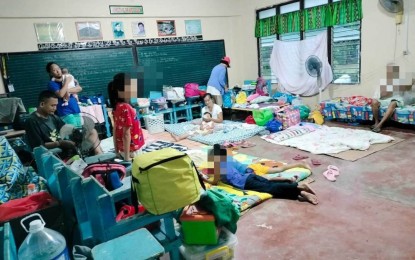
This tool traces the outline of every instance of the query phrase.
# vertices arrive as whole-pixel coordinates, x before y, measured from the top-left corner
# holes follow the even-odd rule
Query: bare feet
[[[312,171],[312,170],[309,164],[308,164],[304,162],[303,165],[302,169],[303,168],[307,169],[311,171]]]
[[[177,137],[179,136],[177,136],[172,133],[170,133],[170,134],[176,143],[177,142],[181,140]]]
[[[381,132],[381,128],[379,127],[375,127],[371,129],[373,131],[371,132],[380,133]]]
[[[301,191],[303,191],[316,195],[315,191],[307,184],[301,184],[296,187]]]
[[[306,201],[314,205],[317,205],[319,202],[317,196],[308,192],[304,191],[301,191],[299,197],[297,198],[301,201]]]

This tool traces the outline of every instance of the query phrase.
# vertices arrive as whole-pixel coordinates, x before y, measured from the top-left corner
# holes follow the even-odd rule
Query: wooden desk
[[[5,133],[7,134],[0,135],[1,136],[3,136],[9,139],[10,138],[19,137],[25,135],[25,130],[4,130],[6,131],[1,131],[0,133]]]

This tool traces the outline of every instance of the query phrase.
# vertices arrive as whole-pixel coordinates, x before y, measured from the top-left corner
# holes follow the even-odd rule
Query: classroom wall
[[[260,1],[244,0],[218,0],[202,1],[180,0],[174,2],[165,0],[161,1],[142,0],[138,4],[144,7],[144,15],[110,15],[108,6],[120,4],[125,5],[137,5],[137,1],[127,0],[121,3],[106,0],[100,1],[96,0],[84,1],[79,0],[69,1],[52,1],[40,0],[34,1],[12,0],[1,0],[0,5],[0,52],[10,52],[33,51],[38,50],[33,22],[63,22],[66,41],[78,41],[75,26],[75,21],[100,21],[104,40],[113,40],[111,25],[111,21],[123,21],[126,38],[132,38],[131,22],[141,20],[145,22],[147,37],[152,38],[157,38],[156,19],[172,19],[176,21],[177,36],[185,36],[184,19],[200,19],[202,23],[202,31],[204,40],[225,39],[226,53],[232,60],[229,72],[230,85],[241,84],[244,79],[255,79],[258,74],[257,49],[257,42],[254,36],[255,10],[261,8],[287,1],[275,0],[264,0]],[[379,79],[386,77],[386,64],[393,61],[401,67],[401,72],[415,72],[415,6],[415,1],[405,1],[405,14],[401,25],[395,25],[395,15],[385,12],[376,0],[364,0],[363,7],[361,65],[361,84],[341,86],[337,85],[330,85],[323,94],[323,99],[340,96],[357,95],[373,96],[379,85]],[[312,105],[318,103],[318,96],[304,99],[307,104]],[[407,41],[409,48],[409,55],[403,55]]]
[[[386,77],[386,64],[393,62],[400,66],[401,77],[405,76],[405,72],[415,72],[415,1],[411,0],[404,0],[405,9],[402,24],[398,25],[395,24],[395,15],[388,13],[382,8],[377,0],[362,0],[363,9],[363,13],[361,41],[361,83],[357,85],[330,85],[323,93],[322,100],[340,96],[361,95],[373,97],[379,86],[379,80]],[[252,37],[253,33],[247,34],[241,34],[240,41],[245,43],[248,46],[255,46],[255,48],[250,48],[244,53],[243,70],[242,74],[250,78],[255,77],[257,72],[257,57],[256,40]],[[243,8],[242,13],[246,15],[253,10],[259,9],[276,4],[282,3],[288,1],[257,1],[243,0],[242,3]],[[253,16],[243,19],[242,28],[254,28],[255,20]],[[307,105],[314,105],[318,103],[318,96],[303,98]],[[403,52],[409,45],[409,55],[403,55]]]
[[[121,1],[99,0],[50,1],[42,0],[33,1],[13,0],[1,0],[0,5],[0,35],[2,35],[0,42],[0,53],[11,52],[37,51],[37,39],[33,23],[62,22],[64,27],[65,41],[71,42],[78,41],[75,22],[86,21],[100,21],[104,40],[113,40],[111,21],[123,21],[126,39],[133,38],[131,25],[132,21],[145,21],[146,38],[158,38],[156,20],[175,20],[177,36],[186,36],[184,20],[195,19],[201,19],[203,40],[212,40],[225,39],[226,54],[232,58],[232,65],[240,63],[237,53],[233,47],[237,40],[233,33],[240,24],[240,5],[238,0],[223,1],[219,0],[201,1],[182,0],[174,1],[160,1],[143,0],[139,2],[130,0]],[[115,15],[109,14],[109,5],[143,5],[144,15],[127,15],[123,14]],[[229,70],[229,77],[232,82],[236,82],[236,78],[240,78],[236,70]],[[44,63],[39,65],[43,67]]]

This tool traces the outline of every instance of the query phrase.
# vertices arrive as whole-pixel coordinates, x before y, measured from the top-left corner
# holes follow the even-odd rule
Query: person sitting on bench
[[[38,106],[36,111],[32,113],[25,123],[25,128],[28,142],[31,149],[42,145],[49,149],[60,148],[65,156],[75,155],[77,150],[75,142],[68,140],[64,140],[60,137],[59,132],[63,125],[65,125],[61,118],[55,115],[58,103],[58,97],[54,92],[47,90],[40,92],[38,100]],[[101,154],[102,150],[99,144],[99,140],[97,130],[93,129],[87,138],[94,144],[92,147],[95,154]]]

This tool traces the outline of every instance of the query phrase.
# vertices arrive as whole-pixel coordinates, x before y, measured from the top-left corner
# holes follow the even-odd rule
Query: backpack
[[[144,206],[146,210],[155,215],[159,215],[182,208],[199,200],[202,188],[197,170],[189,156],[184,153],[172,148],[165,148],[155,151],[141,154],[135,157],[132,167],[132,201],[138,200]]]
[[[95,163],[87,166],[81,175],[85,178],[92,176],[106,188],[110,191],[122,186],[121,180],[126,176],[126,170],[125,166],[120,164],[114,163]]]
[[[199,86],[197,83],[188,83],[184,85],[185,91],[185,97],[193,97],[198,96],[200,95]]]

